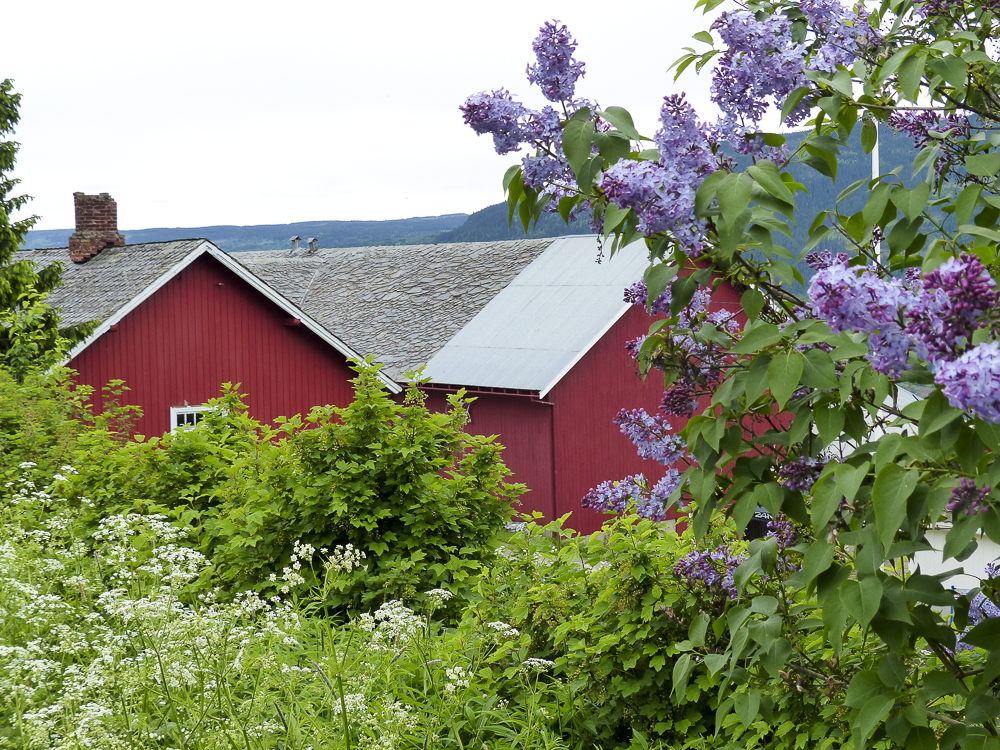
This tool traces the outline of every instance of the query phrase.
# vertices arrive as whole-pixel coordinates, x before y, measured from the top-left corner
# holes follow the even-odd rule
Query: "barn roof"
[[[426,372],[434,382],[475,386],[538,391],[543,397],[630,308],[623,300],[623,289],[641,277],[648,264],[648,256],[642,243],[636,243],[624,249],[612,259],[597,263],[597,237],[577,236],[561,238],[553,242],[430,359]]]
[[[47,302],[54,307],[61,309],[63,321],[69,325],[94,321],[104,321],[139,295],[160,276],[167,273],[206,241],[199,239],[167,241],[108,248],[86,263],[70,263],[67,247],[19,251],[13,259],[32,261],[40,266],[46,266],[54,262],[63,262],[63,285],[50,293]]]
[[[328,249],[290,254],[288,250],[241,252],[231,256],[259,278],[299,306],[327,329],[338,334],[359,351],[375,354],[389,376],[399,380],[404,372],[424,365],[516,277],[554,243],[552,239]]]
[[[63,262],[62,286],[50,292],[47,302],[60,310],[63,322],[71,324],[95,321],[99,323],[94,332],[72,350],[65,361],[72,360],[129,313],[201,255],[209,254],[289,315],[298,319],[317,336],[348,358],[361,359],[364,354],[352,348],[332,332],[315,321],[298,306],[255,276],[207,239],[164,241],[106,248],[85,263],[66,262],[69,256],[67,247],[36,250],[20,250],[13,259],[31,261],[42,267],[54,262]],[[400,385],[381,372],[380,379],[392,392],[400,392]]]

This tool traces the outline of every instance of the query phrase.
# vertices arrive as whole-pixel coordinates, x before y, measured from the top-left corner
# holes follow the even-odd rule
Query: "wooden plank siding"
[[[252,416],[269,423],[276,417],[308,412],[314,405],[330,403],[344,407],[354,398],[346,358],[302,326],[286,326],[288,315],[211,257],[204,254],[125,317],[115,329],[100,337],[69,364],[79,373],[77,380],[97,388],[113,379],[121,379],[131,388],[123,402],[141,405],[145,413],[135,431],[150,437],[169,431],[169,411],[171,406],[198,405],[219,394],[222,382],[240,383]]]

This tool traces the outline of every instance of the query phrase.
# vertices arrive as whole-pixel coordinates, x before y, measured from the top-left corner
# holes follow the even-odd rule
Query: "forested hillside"
[[[524,238],[525,234],[518,219],[509,227],[507,203],[498,203],[469,215],[457,214],[384,221],[320,221],[250,226],[227,225],[186,228],[159,228],[122,231],[129,244],[185,238],[205,237],[228,252],[283,249],[289,247],[289,238],[296,234],[302,238],[317,237],[321,247],[343,247],[481,241]],[[840,154],[836,184],[806,165],[791,170],[808,189],[808,194],[798,193],[799,216],[813,216],[820,210],[834,207],[837,195],[850,184],[871,175],[871,159],[861,151],[859,127],[850,141],[851,147]],[[884,173],[898,165],[911,165],[915,153],[907,136],[891,133],[882,127],[881,163]],[[527,235],[532,238],[587,234],[591,231],[586,220],[577,220],[568,225],[556,214],[544,214]],[[32,248],[65,246],[72,229],[30,231],[24,247]],[[808,225],[793,227],[794,241],[788,241],[792,251],[803,246],[808,236]],[[866,198],[863,190],[847,201],[841,210],[858,211]],[[793,133],[788,136],[790,149],[796,148],[803,134]],[[903,176],[908,183],[912,178],[910,166],[905,166]]]
[[[129,244],[187,238],[206,238],[228,252],[290,248],[289,239],[294,235],[301,236],[304,245],[308,238],[317,237],[321,247],[345,247],[431,243],[439,233],[461,225],[466,220],[467,214],[448,214],[439,216],[380,221],[316,221],[281,224],[246,226],[225,225],[187,228],[158,228],[121,231]],[[30,231],[26,239],[25,248],[66,247],[72,229]]]

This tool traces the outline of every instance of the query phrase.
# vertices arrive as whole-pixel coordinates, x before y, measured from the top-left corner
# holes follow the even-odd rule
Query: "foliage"
[[[74,387],[70,381],[71,371],[59,367],[48,373],[33,371],[20,382],[6,369],[0,367],[0,474],[6,482],[23,473],[22,463],[30,463],[38,474],[50,476],[62,466],[73,462],[80,437],[87,429],[88,412],[86,406],[91,393],[88,387]]]
[[[494,439],[464,433],[467,412],[462,394],[455,396],[447,413],[430,413],[418,388],[411,387],[401,405],[387,395],[372,366],[358,365],[354,400],[347,408],[318,407],[305,417],[288,418],[277,431],[250,418],[237,388],[227,385],[197,428],[182,429],[159,438],[138,437],[117,447],[99,433],[81,450],[80,475],[73,480],[73,493],[91,503],[90,522],[118,512],[163,513],[199,530],[200,548],[214,560],[219,581],[232,589],[276,590],[300,575],[293,566],[296,542],[323,548],[348,545],[368,551],[368,569],[355,571],[330,592],[328,604],[336,608],[365,606],[384,598],[412,598],[418,591],[445,586],[461,586],[491,551],[495,535],[511,514],[511,503],[525,489],[503,482],[509,472],[500,459],[502,448]]]
[[[30,261],[13,259],[28,232],[37,220],[34,216],[14,221],[12,215],[27,204],[29,197],[11,194],[20,181],[8,175],[14,168],[19,143],[4,138],[12,133],[19,120],[20,94],[14,93],[12,80],[0,80],[0,324],[0,360],[19,378],[25,377],[31,366],[47,366],[60,360],[68,344],[84,338],[92,329],[92,325],[72,326],[60,330],[57,313],[43,303],[45,295],[60,284],[61,264],[53,264],[39,270]]]
[[[430,591],[422,615],[395,600],[341,623],[317,613],[326,606],[322,592],[351,569],[340,550],[332,550],[316,589],[297,584],[298,604],[277,596],[264,599],[251,591],[227,602],[207,582],[211,562],[191,546],[189,532],[156,515],[113,515],[102,519],[92,538],[95,555],[76,535],[78,510],[66,496],[66,475],[38,483],[26,476],[18,478],[0,521],[0,696],[0,748],[140,747],[145,748],[380,748],[582,748],[562,742],[563,726],[587,720],[569,686],[550,675],[551,663],[524,658],[518,634],[508,626],[444,630],[430,616],[451,596],[448,591]],[[302,562],[312,564],[313,549]]]
[[[693,528],[701,537],[719,515],[731,516],[741,532],[758,506],[789,516],[801,527],[800,565],[781,567],[774,540],[754,542],[736,577],[743,599],[726,611],[731,640],[719,665],[719,726],[765,722],[764,687],[779,674],[805,696],[826,696],[850,723],[846,734],[834,732],[826,716],[800,716],[812,743],[948,748],[1000,746],[998,621],[969,616],[976,593],[951,590],[948,573],[933,573],[929,528],[950,521],[942,556],[955,567],[976,549],[981,534],[1000,544],[1000,353],[997,291],[1000,205],[996,83],[1000,73],[992,41],[1000,24],[995,3],[885,0],[875,7],[846,8],[835,0],[753,1],[722,14],[696,40],[709,48],[684,54],[676,69],[712,70],[714,99],[724,114],[718,123],[703,123],[683,97],[667,97],[654,138],[639,135],[627,110],[596,107],[572,93],[540,111],[528,110],[502,90],[474,95],[462,107],[468,124],[492,136],[501,154],[528,145],[531,152],[504,177],[510,211],[527,226],[545,210],[588,215],[614,251],[643,238],[652,261],[645,277],[650,308],[666,297],[670,317],[655,322],[636,353],[645,371],[663,370],[669,411],[692,455],[674,497],[691,507]],[[858,130],[865,153],[875,146],[878,125],[910,135],[918,148],[908,185],[897,168],[874,179],[861,178],[815,215],[801,211],[802,169],[836,180],[843,150]],[[680,321],[699,288],[727,284],[743,295],[736,332],[704,315]],[[785,135],[760,132],[764,113],[773,107],[787,125],[805,123],[810,129],[791,149]],[[800,264],[808,260],[817,271],[805,298]],[[575,70],[571,53],[549,61],[555,70]],[[791,222],[809,229],[806,244],[792,242]],[[828,243],[849,248],[842,258],[816,251]],[[904,383],[930,391],[925,399],[908,396]],[[778,731],[760,736],[763,744],[781,744]],[[995,573],[987,571],[986,592],[993,595]],[[701,0],[698,5],[712,11],[721,0]]]

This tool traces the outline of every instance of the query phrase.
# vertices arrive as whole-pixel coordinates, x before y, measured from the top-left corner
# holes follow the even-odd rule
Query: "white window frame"
[[[192,406],[170,407],[170,432],[174,433],[181,429],[189,429],[197,426],[197,424],[192,424],[180,423],[180,418],[185,416],[199,414],[204,414],[212,410],[211,406],[205,405]]]

